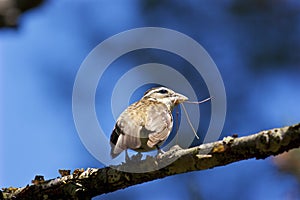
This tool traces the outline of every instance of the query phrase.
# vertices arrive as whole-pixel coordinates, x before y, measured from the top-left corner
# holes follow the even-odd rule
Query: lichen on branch
[[[37,176],[32,185],[28,185],[22,188],[3,188],[0,194],[0,199],[91,199],[92,197],[122,189],[135,185],[173,175],[194,171],[209,169],[218,166],[223,166],[230,163],[253,158],[260,159],[279,154],[289,150],[300,146],[300,123],[295,125],[267,130],[251,135],[239,138],[235,135],[226,137],[223,140],[205,144],[187,149],[183,149],[178,146],[174,146],[167,152],[161,156],[155,157],[148,156],[145,160],[139,160],[121,164],[116,166],[96,169],[97,168],[79,169],[75,170],[71,175],[68,170],[59,170],[62,177],[45,181],[42,177]],[[157,170],[153,170],[145,173],[132,173],[126,172],[126,168],[138,167],[140,171],[157,166]],[[170,164],[162,168],[159,166],[166,162]]]

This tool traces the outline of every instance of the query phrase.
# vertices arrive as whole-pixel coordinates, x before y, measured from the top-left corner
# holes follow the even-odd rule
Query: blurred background
[[[76,74],[81,64],[90,51],[102,41],[120,32],[137,27],[152,26],[174,29],[190,36],[203,46],[215,62],[223,78],[227,94],[227,116],[221,138],[236,133],[240,136],[247,135],[266,129],[294,124],[300,122],[300,53],[300,2],[296,0],[253,0],[201,1],[131,0],[127,1],[65,0],[35,0],[26,5],[25,1],[2,0],[0,4],[0,156],[0,187],[20,187],[29,184],[36,174],[41,174],[47,179],[59,176],[57,170],[93,167],[102,167],[102,164],[89,154],[81,142],[75,128],[72,116],[72,90]],[[208,170],[179,175],[146,183],[94,198],[99,199],[254,199],[300,199],[299,186],[300,153],[298,149],[277,157],[273,157],[262,160],[248,160]],[[148,62],[167,63],[172,66],[181,63],[173,56],[171,60],[169,54],[158,52],[137,52],[129,58],[120,58],[116,64],[115,71],[123,70],[122,65],[131,66]],[[97,98],[110,90],[109,79],[106,88],[97,88]],[[107,126],[112,128],[114,121],[110,119]]]

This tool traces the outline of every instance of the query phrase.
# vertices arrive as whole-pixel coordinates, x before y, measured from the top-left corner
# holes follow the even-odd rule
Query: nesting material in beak
[[[189,99],[185,96],[181,94],[177,93],[174,94],[175,100],[175,105],[177,105],[184,102],[188,100]]]

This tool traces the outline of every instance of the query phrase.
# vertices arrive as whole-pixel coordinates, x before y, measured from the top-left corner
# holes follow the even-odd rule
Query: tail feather
[[[118,140],[120,139],[120,136],[122,133],[118,125],[116,124],[114,129],[110,137],[111,152],[110,153],[112,158],[114,158],[118,156],[123,150],[124,149],[120,149],[117,144],[118,144]]]

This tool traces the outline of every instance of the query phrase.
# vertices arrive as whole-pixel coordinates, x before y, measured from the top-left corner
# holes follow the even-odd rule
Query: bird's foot
[[[163,149],[158,149],[156,157],[159,159],[160,159],[164,156],[162,155],[165,154],[165,151],[161,150]]]
[[[170,150],[169,150],[166,152],[165,152],[160,149],[159,148],[158,153],[156,157],[159,159],[163,159],[161,158],[166,157],[171,158],[176,157],[176,152],[180,150],[182,150],[182,148],[180,146],[176,145],[172,147],[171,146]]]
[[[157,148],[157,153],[156,158],[160,159],[161,157],[162,159],[162,155],[166,152],[164,151],[157,145],[154,146]]]

